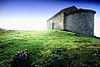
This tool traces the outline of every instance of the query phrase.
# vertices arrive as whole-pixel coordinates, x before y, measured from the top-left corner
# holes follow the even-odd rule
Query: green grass
[[[37,31],[0,31],[0,63],[2,67],[4,66],[5,67],[9,67],[9,65],[6,60],[10,60],[10,59],[12,56],[13,55],[17,52],[22,50],[27,49],[30,54],[31,59],[32,63],[33,64],[34,64],[38,67],[40,67],[43,63],[44,59],[51,53],[52,53],[53,50],[57,48],[67,48],[69,49],[78,48],[82,46],[87,46],[87,47],[92,45],[99,46],[100,46],[100,39],[96,39],[96,38],[89,37],[82,35],[77,34],[75,33],[62,31],[56,30],[53,30],[49,31],[43,31],[37,32],[39,31],[35,32]]]

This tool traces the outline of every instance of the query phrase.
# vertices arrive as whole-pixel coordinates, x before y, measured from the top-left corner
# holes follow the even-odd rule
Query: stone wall
[[[53,29],[64,30],[68,30],[76,33],[83,34],[89,36],[94,36],[94,15],[96,12],[92,10],[82,9],[78,9],[74,6],[71,7],[67,8],[66,8],[62,10],[56,14],[47,21],[48,29]]]
[[[47,25],[48,29],[58,29],[59,30],[65,28],[63,27],[64,23],[63,25],[64,17],[64,13],[61,13],[55,16],[49,20],[47,21]]]
[[[64,28],[67,30],[78,33],[83,34],[90,36],[93,36],[94,34],[94,12],[88,11],[82,11],[84,12],[80,12],[68,15],[67,17],[65,14],[64,23]]]

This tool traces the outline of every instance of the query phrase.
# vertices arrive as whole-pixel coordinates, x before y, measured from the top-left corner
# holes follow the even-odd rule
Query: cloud
[[[46,25],[47,27],[46,23],[47,22],[43,20],[45,19],[40,18],[26,17],[1,17],[0,22],[0,27],[5,29],[18,30],[45,30],[47,29]]]
[[[94,32],[95,35],[100,37],[100,15],[96,15],[95,17],[95,21]]]

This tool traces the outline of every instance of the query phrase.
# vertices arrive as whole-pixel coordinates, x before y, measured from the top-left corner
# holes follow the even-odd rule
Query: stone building
[[[53,29],[64,30],[68,30],[76,33],[83,34],[89,36],[94,36],[94,14],[97,13],[93,10],[83,9],[79,9],[74,6],[73,6],[63,9],[59,12],[49,19],[47,21],[47,25],[48,29]]]

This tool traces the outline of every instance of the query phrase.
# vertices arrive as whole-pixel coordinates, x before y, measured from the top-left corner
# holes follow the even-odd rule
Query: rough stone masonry
[[[86,9],[79,9],[74,6],[73,6],[63,9],[59,12],[49,19],[47,21],[47,25],[48,29],[53,29],[64,30],[68,30],[76,33],[83,34],[89,36],[94,36],[94,15],[96,12],[97,11]]]

